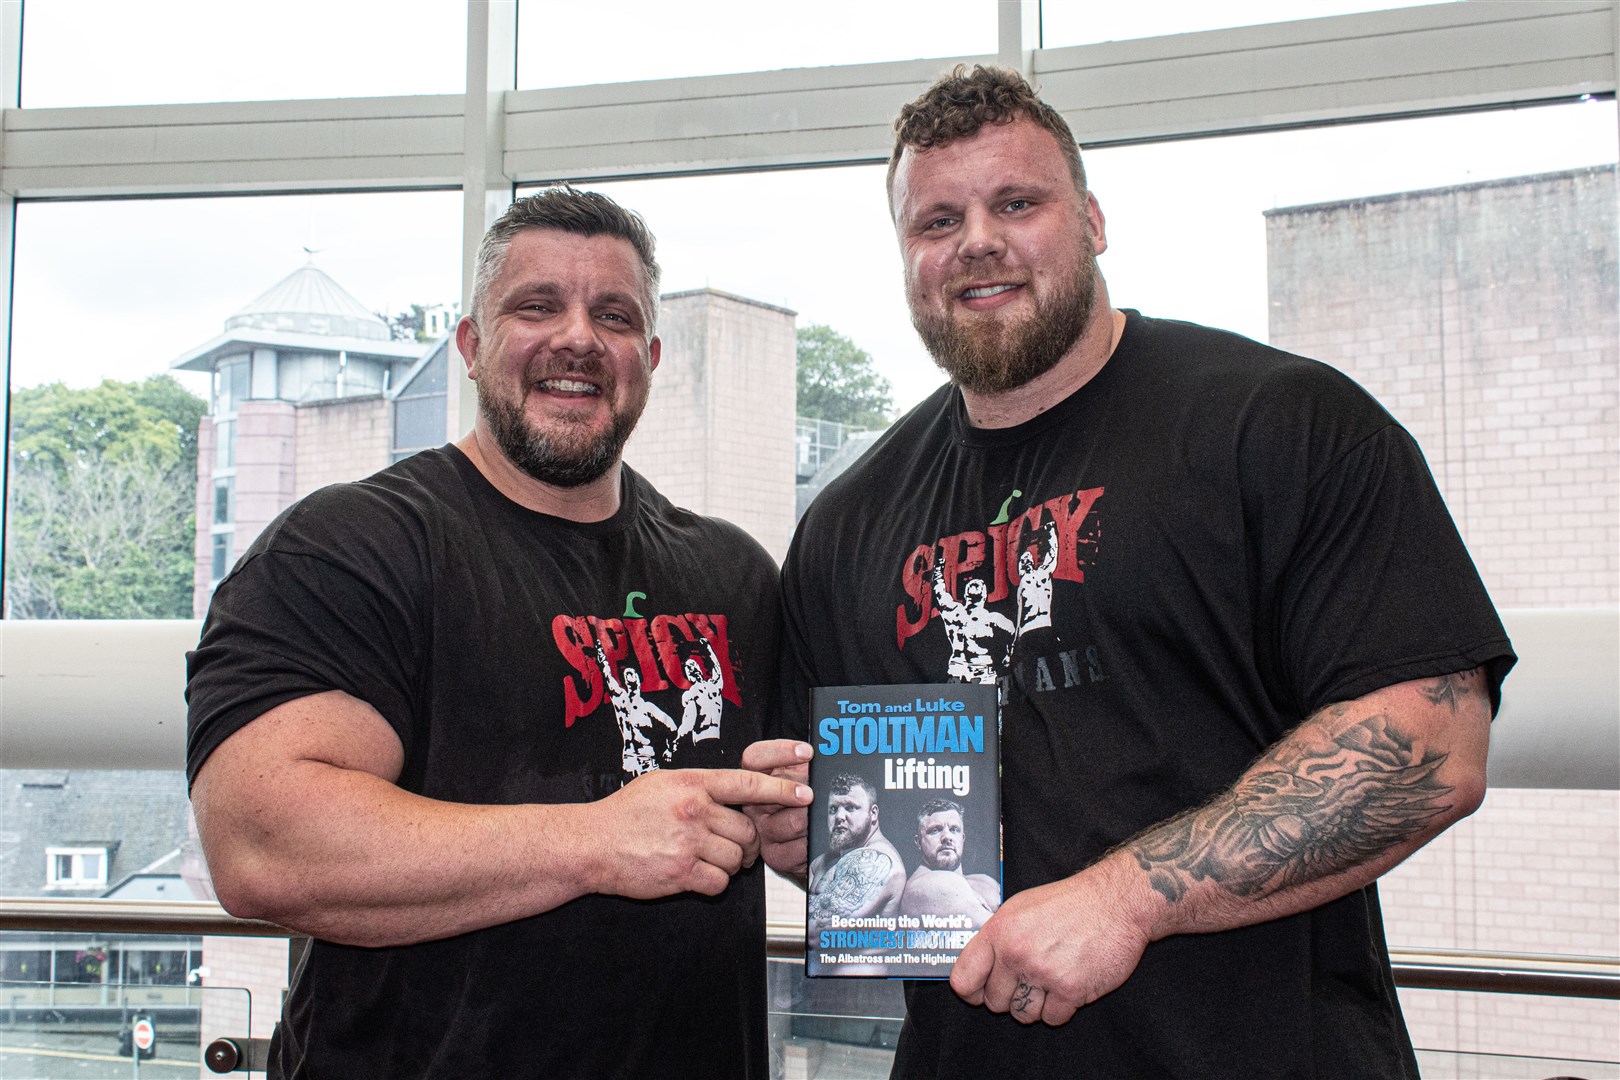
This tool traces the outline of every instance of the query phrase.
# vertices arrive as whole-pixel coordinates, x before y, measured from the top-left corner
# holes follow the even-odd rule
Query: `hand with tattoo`
[[[1074,876],[1015,894],[988,920],[956,961],[950,984],[964,1000],[1028,1023],[1061,1024],[1130,977],[1150,943],[1170,935],[1231,929],[1290,915],[1337,899],[1371,882],[1454,821],[1476,809],[1482,798],[1491,708],[1482,673],[1478,670],[1400,683],[1316,712],[1261,756],[1231,787],[1207,802],[1154,826]]]

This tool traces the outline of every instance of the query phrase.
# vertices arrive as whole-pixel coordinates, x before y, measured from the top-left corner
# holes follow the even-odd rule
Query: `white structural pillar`
[[[1033,60],[1035,50],[1041,48],[1041,0],[1001,0],[998,4],[998,43],[997,62],[999,66],[1019,71],[1029,81],[1034,82]]]
[[[517,0],[484,0],[468,4],[467,85],[464,125],[462,313],[470,313],[473,272],[479,242],[486,229],[512,202],[512,182],[504,167],[506,94],[516,87]],[[451,342],[448,377],[448,437],[453,440],[472,428],[476,413],[476,395],[461,366],[461,357]]]
[[[0,111],[0,117],[19,105],[22,30],[21,21],[21,3],[0,4]],[[11,191],[0,191],[0,299],[12,296],[12,279],[15,209],[15,197]],[[0,432],[9,432],[10,342],[10,300],[0,304],[0,341],[5,349],[3,367],[5,393],[0,393]],[[0,478],[4,478],[9,467],[9,454],[0,454]],[[4,535],[6,499],[0,498],[0,536]],[[5,580],[4,544],[0,544],[0,584]],[[0,170],[4,165],[4,141],[0,139]],[[7,486],[0,482],[0,495]],[[6,613],[0,606],[0,618]]]

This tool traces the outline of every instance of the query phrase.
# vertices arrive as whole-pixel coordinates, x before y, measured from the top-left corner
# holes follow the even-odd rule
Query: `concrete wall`
[[[737,523],[755,537],[779,563],[784,556],[794,523],[794,433],[796,341],[793,312],[709,289],[663,296],[660,323],[662,363],[655,373],[648,407],[626,450],[625,459],[676,504]]]

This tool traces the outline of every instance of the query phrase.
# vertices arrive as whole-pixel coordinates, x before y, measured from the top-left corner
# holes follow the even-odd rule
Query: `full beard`
[[[931,863],[931,869],[943,871],[954,871],[961,865],[961,852],[953,851],[941,851],[936,853]]]
[[[829,836],[829,848],[833,853],[842,854],[864,845],[870,835],[870,829],[863,831],[853,828],[843,830],[833,830]]]
[[[534,479],[553,487],[576,488],[601,479],[616,463],[645,406],[645,398],[611,414],[610,426],[591,437],[585,431],[586,425],[570,421],[557,421],[548,432],[535,427],[525,412],[521,398],[515,401],[498,395],[486,379],[476,382],[480,410],[501,452],[513,465]],[[615,390],[611,379],[603,384],[602,393],[610,399]]]
[[[980,394],[1001,394],[1020,387],[1053,368],[1070,350],[1089,324],[1095,303],[1097,275],[1095,261],[1089,257],[1076,266],[1073,274],[1048,298],[1037,297],[1034,313],[1026,319],[1010,322],[987,319],[962,323],[945,311],[925,310],[915,296],[911,304],[913,325],[938,366],[963,390]]]

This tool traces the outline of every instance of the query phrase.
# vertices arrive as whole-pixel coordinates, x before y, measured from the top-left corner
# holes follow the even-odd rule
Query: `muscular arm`
[[[391,726],[370,705],[336,691],[290,701],[256,719],[221,743],[199,771],[192,792],[200,836],[220,902],[235,915],[263,919],[328,940],[371,947],[432,940],[543,912],[592,891],[647,899],[688,891],[718,895],[738,868],[753,863],[760,843],[751,822],[731,806],[756,802],[805,805],[810,792],[789,779],[733,770],[657,770],[596,803],[556,805],[465,805],[423,798],[396,787],[404,752]]]
[[[817,924],[825,924],[831,916],[852,918],[893,914],[905,882],[904,867],[889,849],[870,846],[857,849],[842,856],[829,872],[819,879],[810,899],[810,914]]]
[[[1075,876],[1012,896],[963,952],[951,981],[966,1000],[1031,1021],[1066,1022],[1075,1010],[1117,987],[1132,973],[1147,943],[1176,934],[1216,931],[1267,921],[1325,904],[1369,883],[1478,806],[1483,797],[1490,710],[1483,673],[1476,671],[1401,683],[1315,713],[1269,750],[1229,789],[1210,801],[1146,831]]]
[[[602,647],[598,644],[593,651],[599,667],[603,674],[609,698],[617,699],[622,698],[625,693],[623,686],[617,679]]]
[[[943,561],[936,560],[931,571],[931,580],[936,607],[943,613],[952,611],[960,606],[947,590],[944,583]]]

